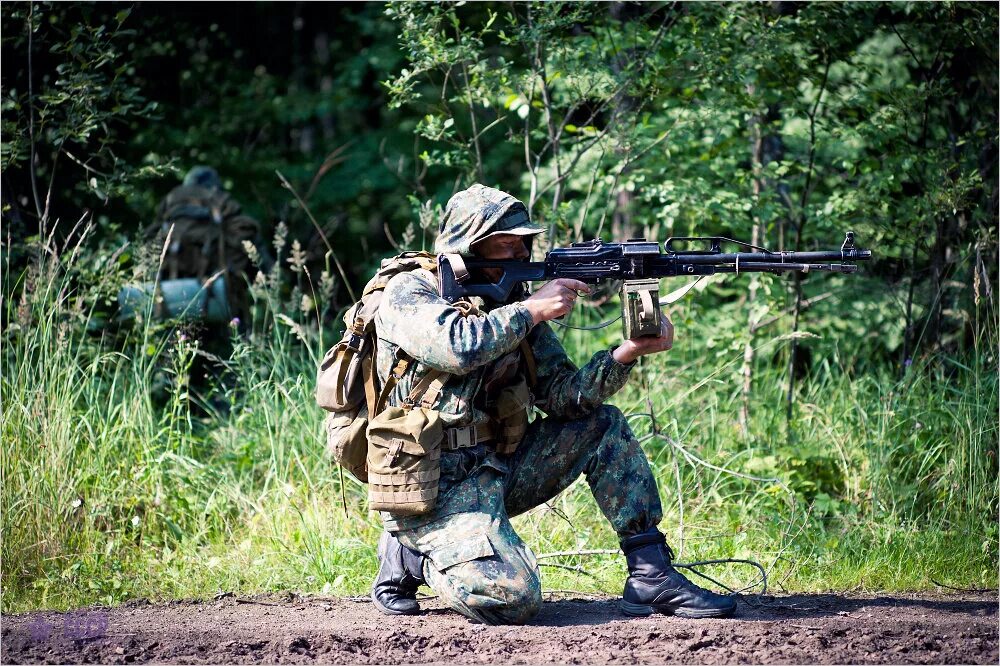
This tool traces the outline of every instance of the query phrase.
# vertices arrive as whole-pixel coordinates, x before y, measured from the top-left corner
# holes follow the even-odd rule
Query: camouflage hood
[[[534,226],[529,222],[525,205],[513,196],[499,190],[479,184],[474,185],[452,196],[448,203],[440,225],[434,248],[436,253],[455,253],[470,256],[472,244],[494,233],[501,232],[528,236],[544,231],[541,227]]]

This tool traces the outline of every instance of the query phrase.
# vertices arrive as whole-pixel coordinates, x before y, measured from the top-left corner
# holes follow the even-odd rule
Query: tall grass
[[[6,245],[2,396],[2,610],[118,602],[134,597],[164,598],[289,589],[336,594],[364,594],[375,570],[374,547],[381,524],[364,506],[364,487],[340,473],[323,457],[323,415],[312,400],[315,359],[325,343],[303,292],[308,274],[292,265],[254,286],[257,315],[250,336],[233,335],[229,358],[209,359],[202,339],[186,325],[158,323],[151,315],[119,328],[99,322],[104,304],[124,281],[151,277],[155,256],[130,274],[114,251],[88,252],[85,232],[74,246],[56,248],[50,238],[35,243],[27,270],[12,275],[11,248]],[[662,526],[682,558],[750,557],[766,566],[773,582],[788,589],[918,589],[933,586],[932,579],[954,586],[995,586],[997,562],[997,375],[992,338],[961,358],[927,357],[900,376],[887,366],[862,362],[859,350],[834,345],[801,384],[793,423],[784,423],[783,367],[765,360],[788,343],[780,337],[761,338],[748,433],[737,425],[739,354],[705,349],[715,321],[679,323],[679,345],[671,354],[647,358],[615,402],[628,414],[657,474],[666,515]],[[616,541],[581,482],[552,502],[514,521],[536,553],[615,547]],[[616,592],[624,569],[619,556],[571,556],[541,560],[580,569],[543,567],[546,588]],[[563,339],[577,362],[614,341],[616,330],[599,334],[568,331]],[[194,365],[217,365],[222,379],[208,388],[189,381]],[[732,584],[753,578],[749,572],[736,569],[717,573]]]
[[[224,360],[227,395],[214,397],[191,386],[189,374],[196,358],[205,354],[197,334],[183,325],[163,326],[148,315],[113,334],[114,325],[95,330],[93,308],[112,296],[127,279],[152,279],[151,269],[131,276],[99,254],[82,252],[82,241],[57,253],[50,240],[33,248],[35,257],[22,275],[10,275],[8,254],[7,284],[17,283],[16,298],[6,300],[2,389],[3,485],[2,500],[4,609],[43,606],[67,606],[86,601],[116,602],[135,594],[162,596],[203,593],[219,587],[264,587],[299,584],[303,575],[332,580],[347,548],[329,549],[315,538],[324,519],[319,507],[340,507],[338,477],[322,457],[322,418],[311,399],[314,349],[319,347],[318,331],[308,333],[286,314],[279,320],[267,305],[282,303],[280,277],[256,290],[263,314],[249,339],[235,338],[231,358]],[[343,530],[349,540],[363,533],[353,527]],[[369,524],[369,518],[355,507],[354,516]]]

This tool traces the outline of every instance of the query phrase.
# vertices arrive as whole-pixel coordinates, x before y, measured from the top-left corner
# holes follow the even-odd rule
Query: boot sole
[[[380,603],[373,592],[370,596],[377,610],[386,615],[392,615],[396,616],[401,615],[416,615],[420,614],[420,609],[418,607],[411,611],[403,611],[391,609]]]
[[[728,609],[672,609],[668,606],[656,606],[631,603],[623,599],[619,601],[619,609],[627,615],[635,617],[646,617],[652,615],[654,611],[664,614],[689,619],[724,618],[732,616],[736,609],[735,605]]]

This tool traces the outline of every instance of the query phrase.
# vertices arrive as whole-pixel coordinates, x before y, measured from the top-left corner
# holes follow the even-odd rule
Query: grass
[[[99,323],[105,300],[130,276],[112,252],[88,252],[85,241],[56,255],[38,247],[28,270],[12,276],[9,246],[6,252],[2,395],[2,611],[119,603],[134,596],[161,599],[288,589],[339,595],[365,594],[374,574],[379,519],[365,509],[363,486],[341,475],[323,455],[323,414],[311,398],[316,355],[324,348],[322,334],[302,312],[301,273],[278,275],[255,289],[258,314],[250,337],[233,337],[220,384],[206,388],[189,380],[207,352],[190,329],[154,323],[152,316],[119,330]],[[748,431],[738,425],[744,316],[737,306],[712,308],[710,293],[676,314],[680,337],[673,353],[648,358],[614,402],[630,415],[658,477],[665,515],[662,527],[682,560],[728,557],[755,559],[767,568],[772,588],[791,590],[916,590],[934,588],[933,580],[958,587],[997,587],[997,374],[993,335],[960,357],[932,356],[917,360],[901,378],[886,362],[864,355],[865,340],[832,332],[820,341],[810,375],[799,384],[793,420],[785,422],[783,355],[788,337],[759,335]],[[536,553],[617,547],[616,538],[601,517],[584,483],[578,482],[555,501],[515,520],[515,525]],[[601,555],[548,558],[542,570],[545,588],[618,593],[624,573],[623,557]],[[598,332],[564,331],[564,344],[578,363],[615,341],[616,328]],[[752,569],[719,567],[711,574],[739,587],[755,578]]]

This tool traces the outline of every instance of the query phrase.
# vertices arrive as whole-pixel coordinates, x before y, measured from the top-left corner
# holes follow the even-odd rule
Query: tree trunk
[[[749,433],[750,400],[752,385],[752,372],[754,357],[754,333],[759,322],[755,307],[759,285],[759,277],[753,273],[750,279],[748,301],[747,339],[745,343],[741,373],[743,380],[739,421],[741,431],[745,436]],[[763,225],[757,213],[760,195],[763,189],[762,163],[763,157],[763,142],[761,125],[765,120],[758,114],[754,114],[749,121],[750,146],[751,150],[752,190],[754,206],[751,239],[752,245],[761,245],[765,232]],[[756,91],[752,85],[747,90],[751,95]]]
[[[799,203],[796,228],[795,251],[800,251],[804,229],[807,219],[805,211],[812,188],[816,153],[816,123],[820,104],[828,81],[832,59],[828,57],[825,66],[816,99],[809,114],[810,142],[806,177]],[[792,432],[792,420],[794,409],[794,393],[796,378],[796,363],[798,348],[797,340],[794,336],[798,331],[802,302],[802,276],[797,272],[793,274],[794,286],[793,336],[790,346],[788,369],[788,389],[786,399],[786,427],[790,439]]]

